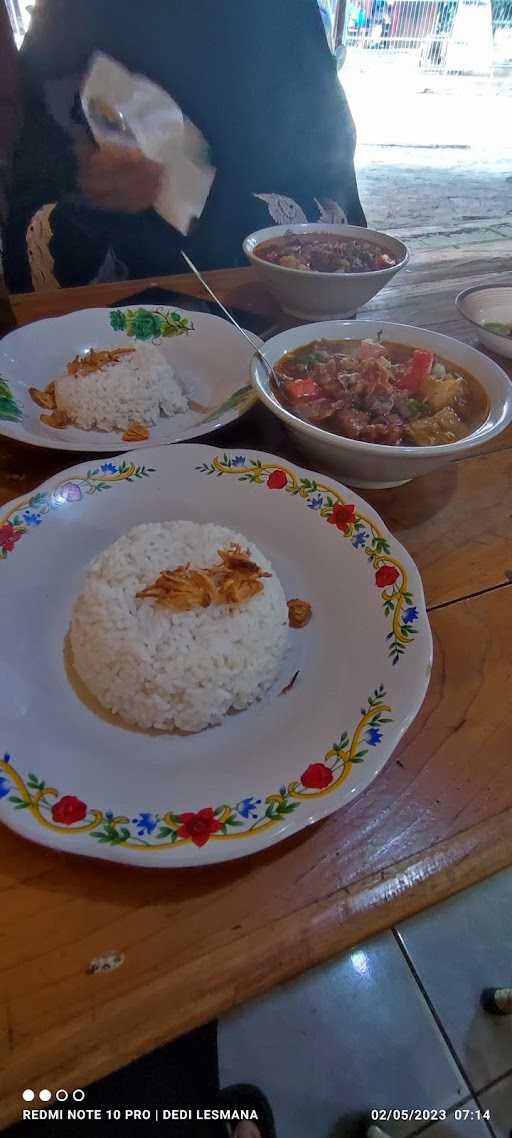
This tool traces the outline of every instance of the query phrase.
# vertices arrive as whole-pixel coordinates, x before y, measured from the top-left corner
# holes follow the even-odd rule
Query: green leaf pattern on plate
[[[191,320],[182,314],[172,310],[161,308],[152,309],[141,307],[134,309],[111,309],[110,314],[110,323],[113,330],[123,332],[130,337],[143,341],[157,341],[164,338],[186,335],[194,331],[194,326]]]
[[[15,422],[19,421],[22,417],[22,413],[13,397],[8,383],[0,376],[0,420]]]

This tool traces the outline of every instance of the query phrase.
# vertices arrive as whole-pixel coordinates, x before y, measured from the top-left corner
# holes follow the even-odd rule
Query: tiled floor
[[[479,1102],[481,1110],[489,1110],[491,1117],[491,1126],[497,1138],[509,1138],[512,1125],[512,1074],[501,1080],[479,1096]]]
[[[512,239],[512,221],[505,218],[497,218],[471,222],[446,224],[436,227],[435,223],[430,226],[409,225],[396,229],[389,227],[388,232],[397,236],[406,243],[412,255],[418,252],[436,248],[444,248],[461,249],[468,245],[499,242],[503,238]]]
[[[423,1131],[433,1138],[510,1138],[512,1123],[512,1017],[490,1017],[480,1010],[479,999],[483,986],[512,985],[512,870],[500,874],[366,944],[229,1015],[220,1025],[219,1046],[222,1084],[246,1080],[262,1086],[272,1102],[276,1116],[278,1138],[347,1138],[362,1131],[362,1121],[371,1108],[453,1108],[446,1120],[432,1125],[420,1120],[380,1123],[394,1138]],[[477,1118],[477,1111],[490,1111],[490,1122]],[[452,1111],[462,1109],[468,1116],[456,1119]]]
[[[512,216],[512,185],[510,178],[512,167],[512,153],[481,156],[471,149],[467,151],[360,146],[356,152],[357,178],[361,201],[371,227],[385,230],[412,225],[423,225],[426,217],[436,227],[474,221],[484,223],[498,217]]]
[[[400,926],[399,936],[456,1051],[474,1089],[480,1089],[512,1068],[512,1017],[491,1017],[479,1008],[479,994],[485,986],[512,985],[512,872],[506,871],[489,879],[478,887],[460,894],[449,902],[426,912]]]
[[[462,1118],[455,1118],[453,1110],[449,1113],[447,1119],[431,1125],[423,1132],[426,1138],[428,1133],[428,1138],[490,1138],[489,1130],[485,1122],[477,1116],[479,1109],[482,1110],[474,1099],[470,1099],[461,1107],[457,1108],[462,1114]]]

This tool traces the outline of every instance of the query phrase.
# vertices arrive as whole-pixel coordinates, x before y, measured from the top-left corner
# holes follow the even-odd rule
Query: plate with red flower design
[[[0,748],[0,821],[24,836],[49,847],[128,864],[162,867],[199,865],[245,856],[282,840],[354,800],[381,771],[424,700],[431,668],[432,643],[420,577],[415,565],[372,508],[355,493],[329,477],[307,471],[277,457],[254,451],[226,451],[190,444],[179,447],[149,448],[102,461],[77,465],[0,510],[0,594],[3,709]],[[313,615],[307,627],[289,630],[288,645],[276,683],[262,700],[195,735],[144,734],[98,714],[70,681],[64,649],[72,606],[80,588],[84,568],[100,551],[135,524],[185,518],[224,525],[247,536],[269,557],[288,597],[309,601]]]

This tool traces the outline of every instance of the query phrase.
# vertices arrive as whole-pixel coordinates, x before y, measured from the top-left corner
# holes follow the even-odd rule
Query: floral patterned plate
[[[162,307],[141,306],[136,308],[88,309],[56,318],[41,320],[18,329],[3,339],[0,346],[0,433],[35,445],[71,451],[112,453],[133,449],[134,441],[123,441],[122,432],[86,431],[70,426],[60,429],[45,424],[41,419],[44,409],[34,403],[29,392],[29,387],[44,388],[78,354],[89,348],[133,347],[138,341],[156,343],[181,377],[194,409],[171,418],[162,418],[150,431],[149,445],[161,445],[201,436],[239,417],[252,406],[256,398],[249,381],[249,366],[252,355],[251,348],[228,322],[216,316]]]
[[[79,465],[45,483],[38,491],[0,509],[0,576],[2,720],[0,746],[0,819],[22,835],[49,847],[136,865],[174,867],[222,861],[258,851],[326,816],[359,795],[382,769],[422,703],[431,671],[432,643],[419,574],[411,559],[368,504],[335,481],[256,451],[220,453],[209,446],[188,445],[140,451],[115,459]],[[63,650],[72,607],[85,565],[104,547],[136,523],[167,519],[210,520],[243,532],[269,555],[289,598],[299,597],[312,603],[313,615],[308,627],[289,633],[289,647],[273,689],[264,700],[199,734],[184,736],[135,732],[93,712],[68,680]]]

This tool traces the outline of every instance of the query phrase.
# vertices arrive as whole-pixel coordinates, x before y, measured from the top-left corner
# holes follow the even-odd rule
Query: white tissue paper
[[[184,116],[180,108],[167,92],[143,76],[132,73],[108,55],[98,52],[92,58],[88,72],[82,86],[81,99],[84,112],[98,146],[115,144],[138,147],[148,158],[163,164],[164,172],[160,193],[154,208],[167,222],[184,235],[188,233],[193,220],[200,217],[205,206],[216,172],[209,162],[208,145],[198,128]]]

